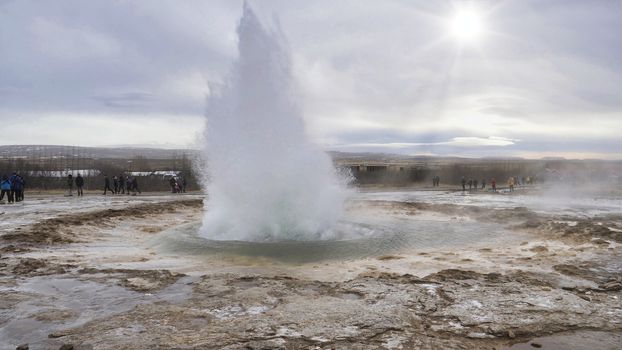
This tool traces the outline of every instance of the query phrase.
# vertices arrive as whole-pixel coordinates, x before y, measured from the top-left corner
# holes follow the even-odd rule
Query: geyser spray
[[[246,4],[237,30],[239,55],[222,90],[209,96],[206,116],[207,122],[204,153],[207,165],[205,179],[207,192],[206,211],[201,234],[209,239],[262,241],[331,239],[335,237],[331,229],[340,216],[347,193],[347,177],[339,174],[333,166],[330,157],[307,139],[301,111],[297,102],[289,52],[283,36],[279,29],[269,30],[262,25],[250,7]]]

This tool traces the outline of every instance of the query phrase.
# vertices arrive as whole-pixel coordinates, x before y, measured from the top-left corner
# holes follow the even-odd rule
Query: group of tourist
[[[482,179],[480,184],[478,181],[479,180],[471,178],[467,180],[464,176],[461,179],[462,190],[466,191],[468,185],[468,190],[471,191],[475,190],[476,192],[479,188],[478,185],[481,184],[481,188],[483,191],[486,187],[486,179]],[[513,192],[516,186],[522,184],[518,177],[509,177],[507,182],[509,191]],[[490,181],[491,188],[493,192],[497,192],[497,182],[495,178],[491,178]],[[532,183],[531,177],[524,178],[523,176],[522,181],[523,185]]]
[[[477,179],[473,179],[471,178],[467,181],[464,175],[461,179],[461,183],[463,191],[467,190],[466,189],[467,184],[468,186],[469,191],[474,190],[478,190],[478,186],[479,184]],[[481,190],[485,189],[486,185],[486,179],[482,179],[481,184]],[[495,187],[494,185],[493,191],[497,190],[496,189],[496,183],[495,178],[491,179],[491,183],[495,181]]]
[[[520,177],[516,176],[514,177],[510,177],[507,182],[510,192],[514,191],[515,186],[519,186],[523,185],[531,184],[535,181],[535,177]]]
[[[187,182],[186,184],[186,180],[181,174],[176,177],[172,176],[169,181],[169,184],[171,188],[171,193],[184,193],[186,192],[186,188]]]
[[[131,194],[142,193],[138,186],[138,180],[136,176],[125,176],[122,174],[112,177],[112,189],[110,185],[111,183],[109,177],[104,173],[104,195],[106,195],[108,191],[114,194],[125,194],[129,195]]]
[[[104,187],[103,196],[109,193],[113,195],[118,194],[136,195],[136,193],[142,193],[139,188],[138,183],[138,178],[135,176],[126,176],[122,174],[118,176],[113,176],[111,181],[108,175],[104,174]],[[24,198],[24,193],[25,181],[19,173],[13,172],[12,176],[3,175],[0,182],[0,202],[2,204],[6,195],[8,203],[21,202]],[[72,174],[68,174],[66,180],[67,196],[74,196],[74,190],[78,197],[84,196],[83,189],[85,185],[85,180],[79,172],[75,178]],[[169,181],[172,193],[186,193],[187,181],[181,174],[176,176],[171,177]]]
[[[3,175],[0,184],[0,203],[2,203],[6,194],[8,203],[12,203],[19,202],[23,201],[24,195],[25,182],[19,173],[13,172],[11,176]]]
[[[112,194],[126,194],[128,195],[142,192],[139,190],[137,177],[127,176],[127,177],[122,174],[118,176],[113,176],[113,187],[111,187],[111,182],[108,175],[104,174],[104,190],[103,195],[107,195],[108,191]],[[73,196],[74,186],[76,187],[78,196],[83,196],[84,179],[79,173],[74,180],[72,173],[67,176],[68,196]]]

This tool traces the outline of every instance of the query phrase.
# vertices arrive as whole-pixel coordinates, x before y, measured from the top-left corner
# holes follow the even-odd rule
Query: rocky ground
[[[489,210],[456,204],[408,203],[387,201],[357,202],[379,212],[411,216],[435,214],[496,223],[516,234],[515,244],[485,244],[437,249],[412,249],[357,260],[288,264],[273,261],[211,258],[200,259],[160,254],[149,242],[166,229],[199,220],[202,214],[201,196],[175,197],[156,196],[151,199],[133,200],[45,216],[45,209],[33,223],[0,226],[0,349],[14,349],[25,343],[32,349],[191,349],[526,349],[619,349],[622,342],[622,212],[587,218],[541,214],[524,207]]]

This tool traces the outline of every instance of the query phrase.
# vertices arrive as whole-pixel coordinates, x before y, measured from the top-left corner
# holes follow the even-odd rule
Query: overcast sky
[[[270,26],[276,16],[290,44],[309,136],[324,148],[333,150],[474,156],[563,156],[577,158],[622,158],[622,0],[531,0],[459,2],[445,1],[307,1],[249,1],[262,20]],[[56,1],[0,0],[0,144],[64,144],[90,146],[115,145],[191,146],[204,124],[205,97],[209,94],[208,84],[221,83],[237,54],[235,30],[243,2],[227,0],[167,1]],[[452,30],[455,16],[465,9],[478,15],[479,35],[467,39]]]

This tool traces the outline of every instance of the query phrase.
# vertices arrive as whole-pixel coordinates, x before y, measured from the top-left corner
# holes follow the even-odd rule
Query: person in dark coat
[[[18,177],[16,172],[13,172],[11,176],[9,177],[9,181],[11,185],[11,188],[9,194],[9,203],[13,203],[15,201],[16,197],[16,186],[18,186]]]
[[[134,195],[136,195],[136,192],[141,193],[140,188],[139,190],[137,178],[135,175],[132,179],[132,181],[131,186],[134,192]]]
[[[74,180],[72,174],[69,174],[67,178],[68,194],[68,196],[73,196],[73,190]]]
[[[103,195],[106,195],[108,190],[114,194],[114,192],[110,185],[110,180],[106,174],[104,176],[104,180],[105,184],[104,191]]]
[[[114,193],[116,194],[120,192],[119,189],[119,182],[117,176],[113,176],[113,185]]]
[[[126,188],[126,180],[123,174],[120,174],[118,178],[119,184],[119,189],[122,194],[125,194]]]
[[[24,181],[22,177],[17,173],[16,172],[13,178],[12,185],[13,198],[14,202],[18,202],[22,201],[23,195],[24,185]]]
[[[176,181],[174,176],[171,176],[170,181],[169,179],[169,184],[171,188],[171,193],[176,193]]]
[[[75,182],[77,189],[77,195],[79,196],[83,196],[83,192],[84,180],[80,173],[78,173],[77,178],[76,176]]]
[[[17,195],[17,201],[22,201],[24,200],[25,182],[25,181],[22,176],[18,173],[17,176],[18,176],[19,184],[19,190],[16,195]]]
[[[126,194],[129,196],[132,189],[132,184],[133,180],[131,176],[128,175],[126,178]]]

